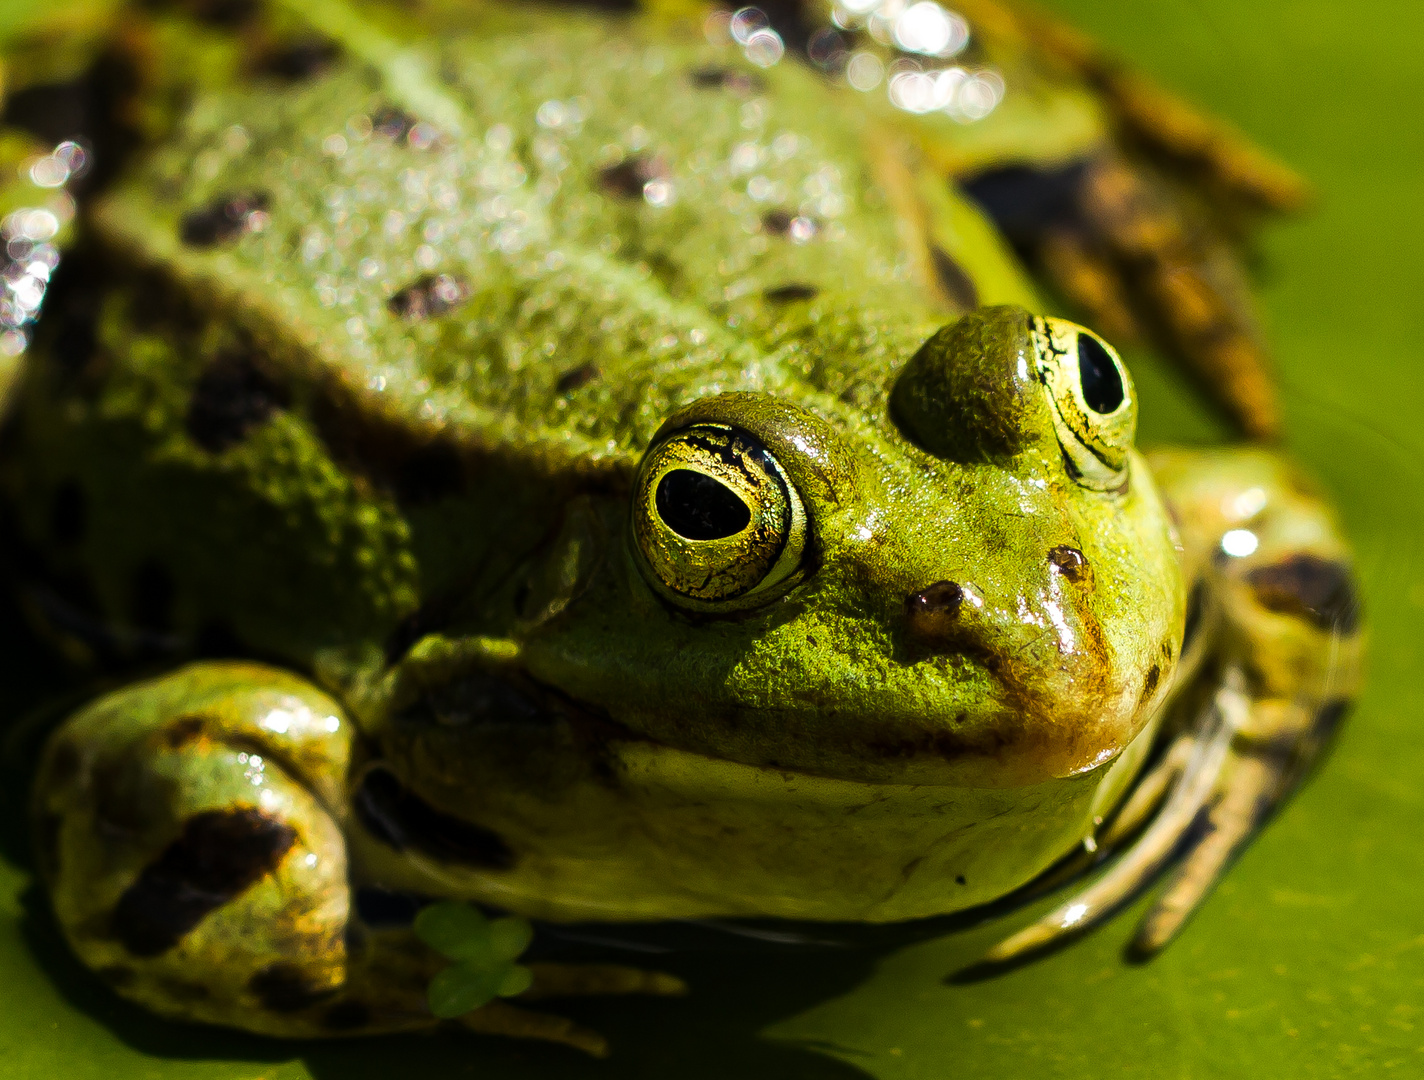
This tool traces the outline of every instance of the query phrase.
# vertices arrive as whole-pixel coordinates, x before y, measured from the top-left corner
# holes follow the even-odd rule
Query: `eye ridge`
[[[1120,408],[1125,396],[1125,390],[1117,367],[1103,345],[1091,335],[1080,332],[1077,336],[1077,351],[1080,381],[1084,401],[1092,409],[1102,415],[1108,415]]]
[[[671,530],[686,539],[694,541],[709,541],[733,536],[745,530],[751,521],[751,510],[733,491],[714,477],[690,469],[676,469],[668,472],[660,479],[655,494],[655,507],[660,518]]]
[[[746,457],[755,457],[759,464],[765,465],[764,453],[755,447],[737,445],[733,440],[719,443],[700,436],[689,436],[686,440],[687,445],[696,447],[727,466],[737,468],[750,483],[755,484],[760,483],[760,474],[747,466]]]

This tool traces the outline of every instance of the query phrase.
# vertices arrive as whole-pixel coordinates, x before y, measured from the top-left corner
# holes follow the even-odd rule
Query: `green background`
[[[1158,0],[1056,0],[1050,5],[1191,99],[1226,117],[1304,172],[1318,186],[1319,201],[1307,218],[1272,230],[1264,244],[1265,309],[1280,358],[1291,449],[1335,491],[1358,550],[1374,639],[1368,689],[1324,768],[1250,849],[1176,945],[1146,966],[1126,963],[1121,952],[1142,905],[1064,951],[984,982],[953,984],[944,978],[1050,902],[963,931],[875,948],[688,953],[657,962],[691,978],[695,994],[677,1002],[584,1003],[566,1010],[612,1037],[615,1056],[598,1063],[561,1049],[455,1035],[290,1045],[154,1021],[119,1003],[68,960],[22,868],[14,769],[5,773],[0,868],[0,1078],[492,1077],[891,1078],[1059,1077],[1424,1076],[1424,745],[1418,737],[1424,706],[1418,668],[1424,635],[1421,345],[1424,341],[1424,50],[1424,5],[1393,0]],[[1146,441],[1214,438],[1214,424],[1172,372],[1138,359]],[[0,684],[0,708],[18,710],[20,671],[36,662],[10,645]],[[11,760],[25,739],[11,734]]]

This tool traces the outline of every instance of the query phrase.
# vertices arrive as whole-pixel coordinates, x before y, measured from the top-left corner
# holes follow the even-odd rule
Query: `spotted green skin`
[[[25,542],[44,553],[53,580],[82,580],[119,653],[220,639],[309,678],[316,711],[347,714],[362,734],[354,764],[338,752],[316,771],[348,791],[376,758],[430,806],[496,834],[514,857],[498,868],[414,857],[376,839],[338,798],[322,811],[343,826],[353,882],[475,900],[546,920],[752,916],[889,921],[949,912],[998,898],[1036,875],[1089,834],[1141,764],[1181,645],[1185,589],[1168,519],[1144,460],[1133,454],[1125,487],[1104,493],[1081,486],[1066,468],[1021,310],[991,306],[958,322],[955,359],[984,376],[939,399],[945,427],[992,411],[1013,437],[937,457],[903,431],[889,403],[896,377],[958,311],[915,256],[932,241],[965,273],[982,305],[1042,306],[989,225],[919,164],[859,99],[791,63],[755,71],[736,52],[642,24],[540,14],[517,29],[418,48],[425,75],[403,80],[357,59],[300,88],[247,88],[200,96],[175,136],[93,209],[91,231],[119,273],[103,294],[96,355],[77,365],[40,347],[18,386],[2,478]],[[630,547],[629,494],[641,456],[660,434],[699,421],[748,431],[780,461],[808,509],[811,554],[789,587],[726,617],[684,611],[647,583]],[[233,352],[260,355],[283,399],[230,446],[204,448],[188,421],[204,370]],[[242,704],[263,691],[271,669],[217,667],[125,690],[127,707],[177,712],[221,688]],[[182,215],[241,190],[270,195],[267,227],[210,247],[181,241]],[[921,640],[907,629],[907,598],[949,579],[983,597],[955,643]],[[469,300],[439,318],[402,319],[389,300],[425,272],[467,281]],[[612,191],[604,168],[640,158],[661,160],[674,193],[668,206]],[[426,150],[370,132],[361,120],[390,105],[433,119],[440,138]],[[469,724],[449,719],[472,684],[510,689],[525,711]],[[749,96],[693,86],[688,73],[712,65],[749,71],[765,88]],[[806,244],[773,234],[762,219],[773,208],[816,218],[820,231]],[[169,608],[152,619],[137,575],[156,565],[171,583]],[[55,536],[56,492],[81,492],[83,531]],[[272,890],[254,899],[253,920],[286,927],[295,916]],[[1050,563],[1050,550],[1076,547],[1094,572],[1072,582]],[[775,302],[767,292],[813,284],[814,297]],[[192,775],[198,803],[233,799]],[[917,217],[887,194],[897,183],[918,202]],[[547,101],[584,117],[554,126]],[[225,938],[221,940],[189,963],[219,963]]]

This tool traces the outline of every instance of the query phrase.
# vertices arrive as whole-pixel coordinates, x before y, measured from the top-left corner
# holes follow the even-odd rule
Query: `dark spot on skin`
[[[1161,673],[1159,665],[1154,663],[1148,671],[1144,680],[1144,688],[1142,697],[1143,701],[1150,697],[1155,690],[1159,682]]]
[[[796,214],[784,208],[775,208],[764,213],[760,220],[761,229],[769,235],[781,237],[789,236],[799,216],[804,227],[808,227],[812,237],[820,228],[820,220]],[[806,239],[809,237],[802,236],[797,239]]]
[[[412,894],[371,887],[356,889],[354,900],[358,917],[369,926],[375,928],[410,926],[426,902],[423,898]]]
[[[771,235],[784,236],[789,233],[795,215],[784,209],[777,208],[766,212],[761,219],[761,225],[763,230]]]
[[[470,298],[470,289],[466,280],[460,276],[447,274],[428,274],[420,277],[394,294],[388,302],[389,311],[401,318],[416,321],[441,316],[463,305]]]
[[[789,283],[766,289],[763,294],[764,298],[770,303],[784,303],[814,299],[821,292],[817,286],[806,283]]]
[[[171,843],[122,895],[114,911],[111,926],[114,935],[132,955],[144,957],[157,956],[171,948],[209,913],[227,903],[276,869],[298,836],[292,827],[251,807],[234,810],[200,812],[187,820],[182,835]]]
[[[1056,571],[1069,580],[1075,582],[1092,581],[1092,569],[1086,558],[1080,550],[1068,545],[1057,545],[1048,552],[1049,561]]]
[[[106,982],[113,987],[120,988],[130,985],[134,981],[136,973],[130,966],[114,964],[99,968],[96,973]]]
[[[706,90],[727,90],[739,96],[749,96],[764,89],[765,81],[759,75],[727,67],[709,65],[689,71],[689,81],[694,88]]]
[[[183,215],[180,225],[180,237],[185,244],[196,247],[210,247],[233,240],[249,231],[254,231],[265,226],[267,210],[270,204],[269,196],[262,192],[222,194],[206,206]]]
[[[192,715],[178,718],[167,725],[163,730],[163,739],[170,750],[177,750],[194,742],[202,735],[205,727],[205,720],[202,716]]]
[[[87,504],[83,490],[77,482],[71,480],[61,483],[55,491],[51,504],[49,530],[52,541],[57,545],[66,546],[75,544],[83,540],[87,525]]]
[[[1305,618],[1322,630],[1334,630],[1344,634],[1353,633],[1359,626],[1359,601],[1350,569],[1343,564],[1306,553],[1298,553],[1278,563],[1252,569],[1244,575],[1258,602],[1269,611]]]
[[[220,355],[205,368],[196,383],[185,420],[186,430],[195,443],[211,453],[219,453],[242,441],[251,430],[268,420],[275,411],[288,405],[289,397],[284,387],[265,371],[258,358],[248,351],[232,350]]]
[[[376,768],[368,772],[353,800],[357,816],[371,834],[398,851],[410,848],[444,861],[495,869],[506,869],[514,865],[514,854],[499,836],[491,831],[437,810],[403,785],[390,770]]]
[[[955,879],[956,883],[962,886],[968,884],[965,876],[961,875],[957,875]]]
[[[257,73],[290,82],[297,82],[313,78],[329,69],[341,56],[341,47],[327,38],[307,37],[283,45],[264,55],[256,66]]]
[[[598,171],[598,182],[603,189],[616,196],[629,199],[641,198],[645,184],[652,180],[666,177],[669,173],[666,163],[660,158],[643,155],[632,157],[616,165],[610,165]]]
[[[929,244],[929,252],[937,281],[941,290],[954,306],[961,311],[974,311],[979,305],[977,291],[972,280],[964,270],[938,245]]]
[[[445,441],[435,441],[417,450],[398,464],[392,478],[392,487],[398,501],[404,506],[424,505],[461,494],[465,488],[465,473],[463,463],[455,447]]]
[[[336,992],[336,988],[314,984],[296,964],[277,962],[266,967],[252,976],[248,983],[248,988],[268,1011],[286,1013],[299,1011],[330,997]]]
[[[172,627],[176,588],[171,574],[163,564],[154,560],[149,560],[140,564],[133,574],[130,585],[129,614],[132,621],[139,628],[161,633],[169,631]]]
[[[364,1026],[370,1022],[371,1016],[370,1009],[363,1002],[347,1001],[335,1005],[324,1013],[320,1021],[322,1027],[332,1031],[351,1031]]]
[[[1185,616],[1185,622],[1182,649],[1184,655],[1190,647],[1201,626],[1205,601],[1205,583],[1199,579],[1193,586],[1188,597]]]
[[[556,392],[562,394],[569,393],[585,386],[599,378],[601,374],[600,369],[592,363],[586,363],[565,372],[558,377],[555,386]]]
[[[402,110],[388,106],[380,109],[371,117],[373,133],[394,140],[404,137],[416,123],[415,118]]]

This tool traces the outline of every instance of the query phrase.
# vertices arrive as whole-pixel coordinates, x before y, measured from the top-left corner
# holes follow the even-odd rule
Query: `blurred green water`
[[[1317,0],[1158,0],[1056,0],[1050,5],[1192,99],[1231,120],[1303,171],[1319,187],[1318,205],[1306,219],[1273,230],[1265,243],[1265,307],[1280,357],[1291,448],[1335,492],[1359,552],[1374,642],[1369,688],[1324,769],[1254,845],[1181,939],[1153,963],[1136,967],[1121,959],[1133,911],[1065,951],[992,980],[955,986],[943,979],[1033,912],[893,950],[687,955],[670,964],[691,978],[697,992],[681,1002],[580,1005],[573,1013],[610,1034],[618,1051],[609,1062],[591,1062],[559,1049],[454,1037],[367,1040],[322,1046],[284,1044],[158,1023],[118,1003],[66,960],[16,863],[0,860],[0,1078],[250,1078],[403,1076],[508,1078],[769,1077],[813,1080],[993,1078],[1424,1076],[1424,739],[1424,680],[1417,675],[1424,648],[1424,465],[1424,299],[1424,125],[1417,114],[1424,99],[1424,5],[1365,0],[1346,6]],[[1170,371],[1138,361],[1145,441],[1202,438],[1214,428]],[[0,669],[16,672],[34,662],[13,647]],[[0,2],[0,28],[18,5]]]

